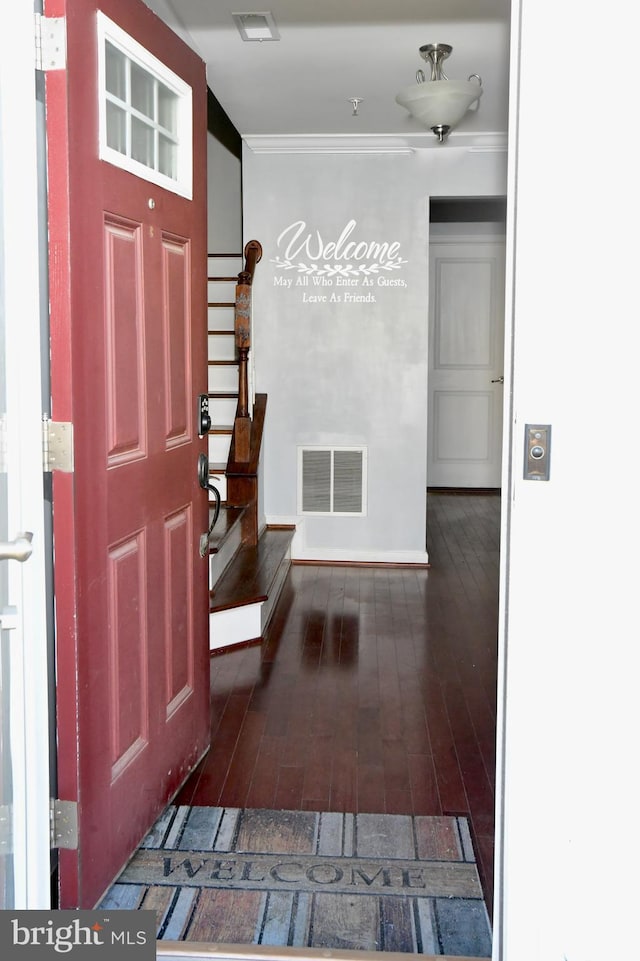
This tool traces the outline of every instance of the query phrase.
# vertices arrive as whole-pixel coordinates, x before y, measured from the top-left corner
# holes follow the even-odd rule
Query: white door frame
[[[635,889],[632,883],[596,885],[595,881],[625,879],[637,839],[627,805],[621,812],[618,800],[635,798],[633,754],[637,739],[637,672],[630,667],[638,646],[628,627],[637,628],[635,565],[598,570],[598,592],[590,591],[589,571],[579,562],[564,593],[560,626],[548,619],[542,636],[525,602],[535,588],[545,588],[552,603],[561,595],[549,569],[537,561],[554,543],[551,531],[546,541],[527,518],[548,520],[539,503],[555,492],[555,506],[585,507],[593,495],[586,480],[569,478],[577,453],[575,410],[564,414],[568,429],[556,447],[554,467],[562,466],[551,485],[523,486],[521,434],[515,411],[505,403],[503,553],[501,600],[499,752],[494,944],[495,960],[630,957],[637,939],[634,929]],[[42,538],[41,467],[38,463],[40,417],[37,284],[37,229],[32,14],[29,0],[13,0],[9,29],[0,32],[0,147],[3,166],[2,233],[12,239],[5,252],[8,283],[3,304],[10,322],[8,453],[27,484],[11,502],[12,524],[34,531],[34,555],[24,566],[11,563],[13,596],[22,609],[17,649],[25,665],[19,693],[30,692],[15,713],[22,722],[25,760],[16,792],[16,854],[25,851],[16,906],[46,907],[48,899],[48,730]],[[638,210],[638,197],[629,193],[622,204],[621,185],[631,190],[637,182],[636,153],[623,142],[618,148],[611,134],[629,128],[628,97],[610,97],[610,85],[587,78],[590,95],[574,98],[559,127],[548,124],[548,104],[558,97],[558,73],[539,68],[550,22],[561,39],[565,75],[581,77],[594,26],[575,0],[559,6],[547,0],[514,0],[511,51],[512,66],[509,215],[507,235],[507,288],[514,287],[516,174],[526,177],[527,217],[541,196],[538,165],[542,156],[545,175],[555,163],[567,179],[556,178],[552,198],[563,211],[557,236],[566,241],[562,265],[553,267],[556,278],[564,271],[563,304],[600,329],[606,319],[615,333],[630,335],[629,305],[637,305],[636,272],[615,270],[621,244],[604,245],[590,201],[604,182],[616,195],[608,209],[607,234],[614,237]],[[634,351],[626,351],[614,399],[595,405],[589,367],[602,370],[599,339],[584,343],[578,382],[579,399],[608,443],[613,428],[618,446],[617,472],[635,483],[631,447],[637,400]],[[512,386],[520,401],[520,417],[553,418],[566,392],[563,370],[535,367],[535,355],[524,377],[521,366]],[[615,631],[609,622],[602,656],[597,659],[599,704],[598,778],[591,777],[593,706],[583,680],[576,684],[574,651],[580,655],[614,605],[603,590],[615,587]],[[621,0],[616,0],[599,15],[597,30],[605,37],[617,25],[615,74],[619,88],[632,77],[635,37]],[[624,515],[624,505],[612,504],[607,529],[599,531],[594,560],[618,558],[628,539],[638,533],[637,513]],[[612,805],[628,830],[624,838],[607,856],[593,838],[598,816]],[[512,334],[536,344],[550,332],[548,316],[541,334],[537,316],[506,325],[508,359]],[[531,236],[519,232],[518,265],[530,275],[536,268],[542,234]],[[554,675],[531,676],[530,663],[548,665],[539,646],[541,635],[546,644],[561,639],[554,653]],[[597,246],[604,258],[599,276],[580,286],[585,269],[581,261]],[[574,790],[565,769],[567,734],[582,781]],[[534,740],[525,731],[529,701],[545,719]],[[529,118],[518,131],[520,65]],[[605,103],[608,129],[597,128],[593,94],[599,107]],[[583,634],[576,639],[559,632],[567,623],[575,632],[576,611]],[[566,817],[578,810],[579,824],[557,821],[558,803]],[[557,820],[541,820],[538,800]],[[190,945],[181,945],[174,956],[189,957]],[[580,171],[584,193],[569,178]],[[512,378],[508,367],[505,371],[505,401]],[[606,295],[609,317],[597,312]],[[509,498],[517,488],[519,501],[514,510]],[[575,524],[580,547],[586,534]],[[573,217],[579,225],[567,239]],[[615,690],[602,688],[614,676]],[[527,162],[518,168],[517,150]],[[524,775],[516,791],[518,767]],[[552,840],[544,831],[556,825]],[[603,912],[603,896],[612,913]],[[607,268],[616,276],[612,287]]]
[[[16,0],[0,39],[0,214],[4,283],[0,308],[4,311],[6,360],[6,416],[7,522],[11,540],[18,532],[29,531],[33,533],[33,554],[23,564],[11,559],[0,563],[8,565],[8,602],[16,611],[10,634],[10,748],[13,795],[11,812],[14,880],[10,908],[44,909],[50,906],[49,784],[49,717],[48,698],[44,499],[43,492],[40,324],[37,139],[33,6],[30,0]]]

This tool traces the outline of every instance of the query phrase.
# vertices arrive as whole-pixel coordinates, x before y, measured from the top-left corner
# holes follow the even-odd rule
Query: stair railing
[[[251,441],[251,414],[249,400],[248,358],[251,345],[251,290],[255,268],[262,256],[262,245],[256,240],[251,240],[244,247],[244,268],[238,275],[238,282],[236,286],[235,313],[235,343],[238,360],[238,401],[234,429],[235,460],[240,463],[247,463],[250,457]]]

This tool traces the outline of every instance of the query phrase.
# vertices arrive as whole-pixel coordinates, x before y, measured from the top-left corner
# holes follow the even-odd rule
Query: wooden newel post
[[[256,265],[262,257],[262,246],[256,239],[245,244],[244,252],[245,262],[244,268],[239,274],[236,289],[235,320],[235,343],[238,361],[238,402],[234,428],[234,451],[236,463],[246,463],[250,460],[251,444],[251,413],[249,407],[248,357],[251,346],[251,286]]]
[[[251,287],[247,284],[238,284],[236,290],[235,336],[238,364],[238,399],[234,435],[235,459],[239,462],[248,462],[250,453],[251,423],[249,407],[248,368],[248,358],[250,347],[250,315]]]
[[[244,284],[238,284],[236,288],[235,331],[235,344],[237,353],[239,369],[239,383],[238,416],[249,416],[248,379],[248,356],[251,344],[251,317],[250,313],[251,303],[251,286]]]
[[[261,260],[262,254],[262,247],[259,241],[255,240],[251,240],[246,244],[244,249],[245,265],[238,278],[240,284],[251,284],[256,265]]]
[[[241,346],[238,350],[239,388],[237,415],[239,417],[250,417],[248,399],[248,360],[249,348]]]

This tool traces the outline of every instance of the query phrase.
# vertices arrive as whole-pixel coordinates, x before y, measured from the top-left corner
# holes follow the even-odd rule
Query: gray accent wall
[[[406,562],[426,562],[426,470],[429,196],[502,196],[506,190],[506,155],[445,148],[402,155],[258,154],[245,146],[243,160],[244,236],[260,240],[264,253],[254,279],[253,304],[256,390],[269,394],[264,447],[264,508],[268,523],[294,522],[298,527],[292,554],[299,559]],[[362,517],[299,515],[298,504],[297,448],[316,445],[366,447],[368,456],[367,513]]]

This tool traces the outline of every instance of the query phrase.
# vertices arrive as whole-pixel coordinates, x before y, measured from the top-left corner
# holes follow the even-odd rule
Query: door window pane
[[[154,99],[154,91],[157,81],[146,71],[134,63],[130,63],[131,79],[131,104],[134,109],[152,120],[155,120]]]
[[[147,167],[154,167],[154,132],[152,127],[133,116],[131,129],[132,139],[131,154],[132,158]]]
[[[107,103],[106,108],[106,124],[107,142],[108,146],[122,154],[127,154],[126,143],[126,112],[121,108],[112,103]]]
[[[106,90],[114,96],[123,101],[126,100],[126,59],[123,53],[106,40],[105,47],[105,80]]]
[[[173,135],[177,135],[177,99],[174,93],[161,83],[158,83],[158,119],[160,125]]]
[[[173,179],[176,177],[177,159],[177,153],[176,144],[163,135],[159,135],[159,168],[161,173]]]
[[[100,157],[187,197],[191,196],[192,170],[192,95],[190,86],[99,12],[101,89],[100,118]]]

